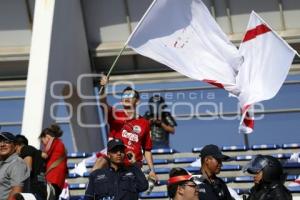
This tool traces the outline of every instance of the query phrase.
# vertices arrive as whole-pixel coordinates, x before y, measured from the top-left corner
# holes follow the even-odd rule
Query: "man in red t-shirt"
[[[154,170],[152,154],[151,152],[152,148],[152,143],[150,133],[150,125],[148,120],[137,114],[136,108],[140,100],[139,93],[135,90],[130,87],[128,87],[123,90],[121,102],[124,109],[116,109],[112,107],[107,103],[106,96],[103,89],[100,98],[100,103],[103,108],[104,112],[107,112],[108,123],[110,127],[109,140],[114,139],[120,139],[124,144],[126,146],[125,151],[126,155],[125,164],[129,164],[135,161],[141,168],[143,163],[143,153],[150,170],[149,175],[152,179],[158,180],[157,176]],[[104,164],[107,163],[104,159],[98,159],[96,164],[97,166],[93,169],[102,167],[104,162]],[[103,76],[100,81],[100,85],[104,87],[107,84],[108,80],[106,76]]]

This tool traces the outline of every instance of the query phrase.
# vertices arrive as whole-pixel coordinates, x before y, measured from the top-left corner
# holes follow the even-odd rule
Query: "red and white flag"
[[[237,49],[230,41],[213,18],[207,8],[201,0],[157,0],[154,1],[138,24],[128,40],[128,46],[140,54],[162,63],[184,75],[196,80],[201,80],[226,89],[234,94],[235,79],[241,59]]]
[[[254,103],[273,98],[277,93],[281,87],[287,76],[294,57],[297,52],[289,46],[276,32],[271,29],[269,25],[265,22],[253,11],[252,11],[245,36],[241,44],[239,50],[240,55],[243,56],[243,62],[239,69],[236,79],[236,83],[240,92],[238,96],[239,102],[242,109],[243,116],[245,120],[242,119],[240,130],[243,132],[248,133],[252,132],[254,121],[253,123],[254,118],[248,111]]]
[[[254,124],[254,117],[253,113],[249,112],[251,105],[260,101],[269,99],[275,96],[285,79],[294,56],[296,52],[274,32],[272,31],[270,27],[253,12],[251,16],[246,35],[241,45],[239,50],[232,44],[226,35],[221,29],[213,18],[204,4],[201,0],[155,0],[146,12],[127,41],[126,44],[138,53],[164,64],[178,72],[193,79],[204,81],[219,87],[223,88],[238,98],[242,109],[243,117],[241,121],[240,132],[247,133],[252,132]]]

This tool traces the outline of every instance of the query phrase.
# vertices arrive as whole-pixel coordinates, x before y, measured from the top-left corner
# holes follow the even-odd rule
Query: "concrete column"
[[[22,133],[28,137],[32,145],[39,146],[39,142],[37,139],[42,129],[56,121],[55,117],[51,116],[51,113],[55,113],[56,104],[63,99],[68,105],[72,134],[70,137],[73,141],[75,151],[83,151],[87,152],[96,151],[103,148],[103,143],[99,127],[85,125],[95,125],[99,124],[99,118],[97,112],[97,107],[95,99],[87,99],[82,94],[89,96],[93,96],[93,83],[91,77],[84,78],[80,81],[80,75],[91,74],[91,69],[81,7],[80,0],[40,0],[36,1],[31,50],[25,100],[22,129]],[[79,123],[81,120],[84,124]]]

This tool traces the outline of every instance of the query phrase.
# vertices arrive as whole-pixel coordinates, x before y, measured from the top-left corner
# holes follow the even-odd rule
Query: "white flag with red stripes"
[[[126,44],[138,53],[164,64],[184,75],[196,80],[204,81],[226,90],[235,96],[240,100],[243,116],[241,121],[240,132],[247,133],[252,132],[254,124],[254,114],[250,112],[251,105],[263,100],[269,99],[276,95],[286,77],[295,53],[293,49],[269,28],[270,27],[253,12],[252,13],[245,37],[238,51],[218,25],[204,4],[201,0],[155,0],[146,12],[127,41]]]
[[[140,54],[155,60],[166,65],[184,75],[196,80],[205,81],[234,93],[235,79],[241,58],[236,47],[230,41],[211,15],[207,8],[201,0],[156,0],[151,5],[131,35],[128,40],[128,46]]]
[[[273,98],[277,93],[281,87],[287,76],[294,57],[297,52],[289,46],[276,32],[271,29],[269,25],[265,22],[253,11],[252,11],[245,36],[241,44],[240,45],[239,52],[243,57],[244,63],[239,67],[239,72],[236,78],[236,83],[240,92],[238,96],[244,119],[240,129],[247,133],[251,133],[254,125],[253,118],[248,111],[254,103]]]

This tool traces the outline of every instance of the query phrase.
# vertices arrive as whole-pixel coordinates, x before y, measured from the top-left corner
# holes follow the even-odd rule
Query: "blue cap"
[[[1,132],[0,135],[0,140],[2,137],[2,139],[13,142],[16,142],[16,138],[15,135],[9,132]]]
[[[125,146],[121,140],[119,139],[112,139],[114,140],[110,140],[107,145],[107,150],[108,152],[115,148],[115,147],[119,146],[125,148]]]

